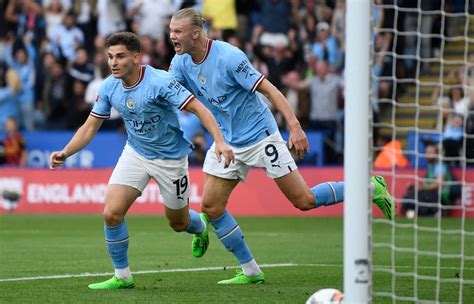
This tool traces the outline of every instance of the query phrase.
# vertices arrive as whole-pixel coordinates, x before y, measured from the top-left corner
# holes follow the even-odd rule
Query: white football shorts
[[[112,174],[109,180],[109,184],[117,184],[126,185],[138,189],[142,194],[151,177],[155,180],[158,186],[166,207],[173,209],[180,209],[184,207],[188,204],[190,183],[188,168],[188,161],[187,156],[181,159],[159,159],[149,160],[140,155],[131,147],[127,144],[124,149]]]
[[[274,179],[284,176],[297,169],[296,164],[288,149],[287,144],[283,139],[278,130],[259,142],[248,147],[240,148],[231,146],[235,157],[235,161],[228,168],[224,168],[224,158],[219,164],[215,152],[215,143],[213,143],[207,153],[203,167],[203,171],[211,175],[227,179],[239,179],[243,181],[247,175],[250,167],[259,167],[264,169],[267,176]]]

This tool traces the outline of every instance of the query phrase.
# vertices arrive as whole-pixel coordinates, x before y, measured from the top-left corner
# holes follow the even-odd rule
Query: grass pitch
[[[129,260],[137,288],[126,290],[102,291],[87,289],[89,283],[102,281],[109,278],[113,269],[105,247],[101,217],[96,215],[68,216],[46,216],[0,215],[0,303],[260,303],[303,303],[316,290],[329,287],[343,289],[343,221],[339,218],[242,218],[238,219],[252,253],[261,265],[266,277],[266,284],[246,286],[219,286],[216,282],[233,276],[238,262],[224,248],[211,232],[210,246],[205,256],[199,259],[193,257],[191,253],[191,235],[184,233],[175,233],[168,226],[165,217],[139,216],[127,216],[130,237]],[[373,239],[377,245],[373,249],[373,285],[376,292],[395,292],[397,303],[406,302],[415,297],[420,300],[458,303],[460,277],[468,282],[463,287],[463,303],[474,303],[474,261],[474,237],[465,236],[464,243],[456,234],[439,237],[437,233],[429,231],[416,233],[413,229],[377,223],[373,224]],[[390,244],[400,248],[418,248],[419,252],[439,249],[446,257],[427,256],[389,249]],[[442,229],[460,229],[462,222],[458,219],[443,219]],[[440,224],[434,219],[418,220],[418,226],[437,228]],[[392,298],[376,294],[373,303],[392,303]],[[456,256],[461,253],[472,258],[464,261],[464,270],[460,273],[461,258]],[[464,230],[474,232],[472,221],[465,221]],[[440,284],[435,280],[425,280],[423,276],[434,276],[446,281]],[[420,277],[414,279],[415,266]],[[396,220],[401,224],[410,222],[403,220]],[[393,276],[393,270],[402,275]]]

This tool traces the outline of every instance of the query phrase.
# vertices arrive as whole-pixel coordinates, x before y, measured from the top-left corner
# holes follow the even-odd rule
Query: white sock
[[[132,277],[131,273],[130,268],[128,265],[126,268],[122,269],[115,269],[115,276],[116,276],[124,280],[127,280],[131,278]]]
[[[255,260],[256,259],[253,259],[247,263],[241,264],[241,266],[245,275],[250,276],[252,276],[260,274],[262,272],[259,267]]]

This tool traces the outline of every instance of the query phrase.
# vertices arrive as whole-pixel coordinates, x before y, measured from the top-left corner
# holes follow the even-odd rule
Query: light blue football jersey
[[[170,73],[144,65],[140,71],[140,77],[137,83],[129,87],[125,87],[122,81],[111,76],[104,80],[95,104],[90,115],[98,118],[105,119],[109,118],[111,107],[115,108],[123,118],[128,137],[127,142],[136,152],[148,159],[178,159],[187,155],[191,150],[191,143],[183,137],[183,132],[180,127],[176,110],[181,110],[195,97],[175,79]]]
[[[205,57],[198,63],[194,62],[189,54],[175,55],[170,66],[170,70],[174,77],[188,89],[212,112],[219,124],[226,142],[236,147],[245,147],[256,143],[277,130],[276,122],[269,108],[258,96],[255,91],[265,77],[253,67],[244,53],[239,49],[225,42],[209,40]]]

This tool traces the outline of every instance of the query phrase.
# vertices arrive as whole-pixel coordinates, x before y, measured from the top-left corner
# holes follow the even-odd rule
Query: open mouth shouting
[[[178,53],[182,52],[182,47],[181,43],[173,41],[173,44],[175,52]]]

